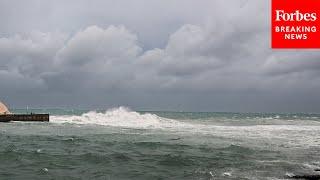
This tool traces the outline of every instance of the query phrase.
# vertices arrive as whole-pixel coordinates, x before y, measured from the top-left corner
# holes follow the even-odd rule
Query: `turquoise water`
[[[293,174],[317,174],[314,170],[320,168],[320,115],[314,114],[298,114],[226,113],[142,112],[136,112],[123,107],[104,111],[66,110],[52,109],[28,110],[34,112],[51,114],[50,123],[24,123],[16,122],[0,124],[0,179],[119,179],[284,179]],[[16,113],[22,113],[26,110],[15,110]]]

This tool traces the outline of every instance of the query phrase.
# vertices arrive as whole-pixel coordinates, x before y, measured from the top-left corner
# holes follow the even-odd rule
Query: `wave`
[[[191,128],[202,129],[210,127],[214,128],[215,127],[230,129],[234,128],[238,129],[249,128],[247,129],[258,128],[266,129],[271,128],[280,129],[278,128],[296,130],[306,126],[320,126],[320,120],[316,119],[309,119],[305,117],[298,117],[292,118],[290,117],[277,115],[267,116],[263,114],[259,115],[255,114],[251,116],[242,115],[237,113],[195,113],[171,113],[161,112],[162,115],[168,115],[175,118],[174,119],[166,118],[150,113],[140,113],[132,110],[126,107],[118,107],[101,112],[95,111],[90,111],[80,115],[70,113],[78,113],[82,111],[73,111],[62,112],[66,115],[61,115],[61,112],[55,114],[50,116],[50,121],[54,123],[67,124],[78,124],[83,125],[87,124],[119,127],[136,128],[148,129],[153,128],[173,128],[182,130]]]
[[[92,111],[79,115],[75,115],[51,116],[51,122],[57,124],[97,125],[133,129],[163,130],[167,133],[181,134],[192,134],[205,135],[229,139],[238,139],[241,143],[245,139],[250,139],[250,142],[261,143],[270,143],[285,147],[310,147],[319,145],[320,137],[319,139],[320,126],[319,122],[312,124],[302,124],[298,122],[295,124],[267,124],[269,125],[261,124],[248,125],[226,124],[213,122],[205,123],[201,122],[201,120],[177,120],[165,118],[149,113],[141,113],[133,111],[125,107],[120,107],[100,112]]]
[[[107,110],[104,112],[91,111],[80,115],[63,115],[51,116],[50,122],[55,123],[61,124],[98,125],[120,127],[132,128],[145,129],[159,129],[166,128],[164,129],[194,130],[202,130],[200,131],[208,130],[212,132],[212,130],[219,131],[247,131],[247,132],[260,130],[261,132],[284,131],[295,131],[308,130],[306,131],[319,130],[320,128],[320,122],[310,122],[306,123],[303,121],[288,122],[287,120],[279,122],[271,121],[265,124],[260,122],[261,118],[256,123],[238,124],[230,124],[230,120],[217,120],[210,123],[204,123],[200,120],[195,120],[186,122],[182,120],[177,120],[161,117],[155,114],[147,113],[141,113],[133,111],[129,108],[125,107],[120,107]],[[248,122],[250,121],[246,119],[241,121]]]
[[[99,125],[119,127],[134,128],[150,129],[151,128],[168,128],[180,125],[183,123],[181,122],[170,119],[163,118],[158,116],[154,114],[147,113],[145,114],[141,114],[137,112],[133,111],[128,108],[124,107],[118,107],[120,108],[115,108],[102,112],[91,111],[83,114],[79,116],[73,115],[56,116],[52,116],[50,121],[54,123],[65,123],[78,124],[85,125],[83,124]]]

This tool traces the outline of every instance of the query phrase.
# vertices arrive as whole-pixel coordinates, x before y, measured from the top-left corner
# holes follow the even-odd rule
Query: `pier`
[[[6,106],[0,100],[0,122],[20,121],[27,122],[49,122],[49,114],[33,114],[35,113],[27,114],[12,114]]]
[[[20,121],[25,122],[49,122],[49,114],[6,114],[4,115],[0,115],[0,122]]]

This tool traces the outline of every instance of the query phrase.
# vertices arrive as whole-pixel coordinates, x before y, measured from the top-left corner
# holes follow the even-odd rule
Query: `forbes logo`
[[[288,13],[284,11],[286,10],[276,10],[276,17],[275,21],[316,21],[317,19],[317,13],[300,13],[300,11],[298,10],[294,11],[296,12]]]
[[[320,0],[272,0],[271,18],[272,22],[271,29],[271,37],[272,35],[271,46],[273,48],[320,48],[320,17],[317,16],[320,15]]]

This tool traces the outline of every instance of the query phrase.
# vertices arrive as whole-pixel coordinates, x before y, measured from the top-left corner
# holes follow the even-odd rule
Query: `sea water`
[[[185,180],[216,179],[286,179],[295,174],[316,174],[316,169],[320,169],[320,114],[284,114],[242,113],[166,112],[137,112],[123,107],[101,111],[88,111],[51,109],[31,110],[34,112],[51,114],[50,123],[31,123],[13,122],[0,124],[0,179],[19,179],[23,180],[50,179],[138,179],[181,179]],[[22,112],[18,110],[14,112]]]

